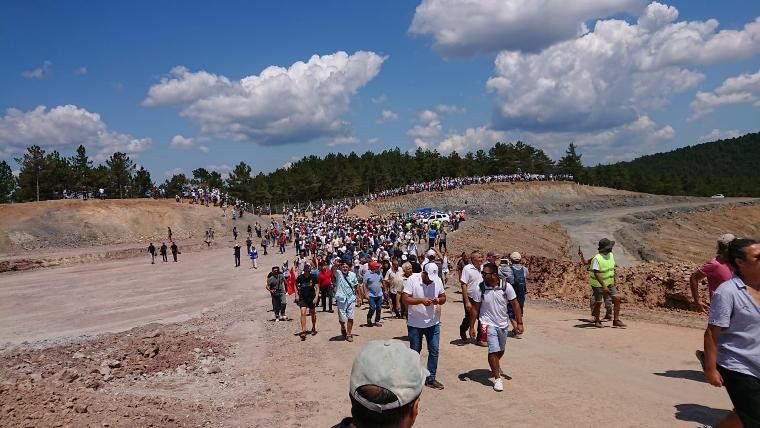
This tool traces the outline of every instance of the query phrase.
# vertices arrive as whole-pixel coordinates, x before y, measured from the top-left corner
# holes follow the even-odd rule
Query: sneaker
[[[493,389],[498,392],[500,392],[504,390],[502,378],[498,378],[493,381]]]
[[[704,372],[705,366],[705,360],[704,362],[705,355],[704,351],[698,350],[695,353],[696,357],[700,363],[703,370]]]
[[[274,321],[274,322],[278,322],[280,319],[279,318],[275,318]]]
[[[380,322],[376,322],[375,321],[374,326],[378,327],[382,327],[382,323]]]
[[[432,388],[440,390],[444,390],[444,386],[441,383],[434,379],[428,379],[430,380],[426,380],[425,385]]]
[[[615,327],[624,328],[627,326],[622,321],[618,319],[613,321],[613,326]]]
[[[601,321],[595,321],[593,325],[594,325],[594,327],[598,328],[602,328],[604,327]]]

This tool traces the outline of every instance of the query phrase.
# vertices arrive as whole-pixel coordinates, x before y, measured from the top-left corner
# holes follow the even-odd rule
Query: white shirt
[[[511,305],[510,301],[516,299],[516,294],[511,284],[507,282],[502,282],[506,288],[506,294],[504,287],[494,288],[486,287],[481,304],[479,318],[481,323],[495,326],[499,328],[508,328],[509,324],[508,305]]]
[[[469,299],[475,302],[480,302],[480,283],[484,281],[481,273],[474,265],[470,263],[463,268],[461,278],[461,282],[467,283],[467,292]]]
[[[403,292],[414,298],[436,298],[444,293],[442,281],[437,277],[431,277],[432,283],[426,284],[422,281],[421,274],[417,273],[409,277],[405,284]],[[428,328],[440,323],[440,319],[436,310],[436,305],[432,305],[426,306],[422,304],[417,304],[408,306],[408,315],[407,324],[412,327],[419,328]]]

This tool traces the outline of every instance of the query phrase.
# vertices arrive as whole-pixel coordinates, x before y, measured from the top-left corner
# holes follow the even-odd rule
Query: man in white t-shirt
[[[437,389],[443,389],[443,385],[435,379],[438,362],[440,334],[440,318],[435,306],[445,304],[446,298],[442,282],[434,272],[433,265],[429,264],[420,274],[413,274],[406,282],[403,293],[403,297],[408,309],[407,325],[410,348],[421,353],[423,335],[427,343],[428,355],[427,368],[430,374],[426,380],[425,385]]]
[[[481,298],[479,320],[481,324],[479,328],[480,340],[486,342],[488,347],[488,362],[492,375],[490,379],[493,383],[494,391],[503,391],[503,382],[501,377],[500,360],[504,353],[510,319],[508,308],[510,304],[515,316],[516,324],[515,330],[518,334],[522,334],[524,329],[521,309],[515,292],[511,284],[500,280],[497,266],[492,263],[488,263],[483,266],[482,274],[484,278],[483,286],[480,290]]]
[[[481,252],[476,250],[471,253],[470,258],[470,263],[463,268],[460,280],[462,289],[462,294],[465,312],[464,317],[460,326],[460,337],[465,344],[468,338],[467,334],[469,331],[469,338],[474,339],[477,345],[484,346],[480,339],[476,337],[476,332],[475,325],[478,319],[478,315],[480,304],[480,283],[484,281],[480,271],[480,267],[483,261],[483,256]]]

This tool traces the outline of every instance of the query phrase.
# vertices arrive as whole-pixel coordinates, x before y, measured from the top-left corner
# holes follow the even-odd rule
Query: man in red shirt
[[[320,289],[322,311],[327,312],[327,302],[329,302],[329,312],[333,313],[333,290],[332,271],[328,265],[324,260],[320,265],[320,269],[317,278]]]
[[[692,307],[698,311],[709,313],[710,306],[708,301],[701,300],[699,292],[699,285],[702,280],[706,278],[708,286],[708,296],[711,301],[713,294],[722,283],[729,280],[733,275],[733,271],[727,260],[727,252],[729,243],[735,239],[734,234],[724,234],[717,240],[717,252],[715,257],[705,263],[691,274],[689,282],[692,296]],[[701,350],[696,350],[696,356],[704,368],[704,352]]]

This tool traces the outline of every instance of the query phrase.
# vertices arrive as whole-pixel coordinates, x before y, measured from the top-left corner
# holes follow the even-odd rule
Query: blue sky
[[[758,130],[760,119],[760,2],[739,0],[650,3],[640,0],[534,0],[530,10],[511,0],[469,3],[453,0],[379,2],[178,2],[2,2],[0,13],[0,158],[10,160],[32,143],[70,155],[80,142],[100,160],[116,150],[128,152],[160,182],[173,172],[203,167],[225,171],[242,160],[265,173],[305,155],[393,148],[467,152],[489,147],[495,142],[521,140],[542,148],[556,160],[572,140],[578,145],[586,163],[608,162]]]

